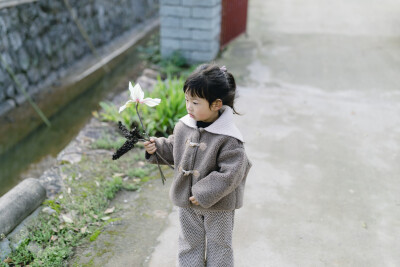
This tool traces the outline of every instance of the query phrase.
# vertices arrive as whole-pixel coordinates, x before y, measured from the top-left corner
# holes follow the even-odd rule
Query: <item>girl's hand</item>
[[[196,197],[192,196],[188,199],[195,205],[199,205],[199,204],[195,198]]]
[[[154,138],[150,138],[150,141],[148,141],[144,142],[144,146],[147,153],[149,154],[153,154],[155,153],[157,149],[156,147]]]

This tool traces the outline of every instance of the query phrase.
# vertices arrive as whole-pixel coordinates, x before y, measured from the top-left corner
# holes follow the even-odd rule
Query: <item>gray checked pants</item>
[[[179,218],[181,227],[179,237],[178,246],[179,244],[177,267],[201,267],[205,266],[212,267],[230,267],[234,266],[232,242],[232,234],[234,223],[234,215],[235,211],[207,211],[188,208],[178,208]]]

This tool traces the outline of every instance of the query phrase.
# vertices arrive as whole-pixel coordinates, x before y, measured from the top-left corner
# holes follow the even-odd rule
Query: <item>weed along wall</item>
[[[101,49],[111,44],[121,36],[139,27],[158,16],[158,0],[70,0],[8,1],[0,1],[0,150],[0,154],[22,139],[31,131],[43,122],[24,94],[24,90],[44,113],[48,118],[58,110],[87,88],[84,84],[72,86],[64,81],[82,66],[82,61],[100,62],[99,58],[104,56]],[[97,57],[95,51],[99,51]]]

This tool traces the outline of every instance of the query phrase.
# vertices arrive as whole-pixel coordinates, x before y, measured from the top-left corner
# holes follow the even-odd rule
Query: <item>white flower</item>
[[[119,113],[120,113],[125,109],[135,103],[143,103],[151,107],[153,107],[161,103],[161,99],[155,98],[145,98],[144,100],[144,93],[139,84],[138,83],[133,87],[131,82],[129,82],[129,87],[130,95],[131,99],[127,101],[124,105],[119,108]]]

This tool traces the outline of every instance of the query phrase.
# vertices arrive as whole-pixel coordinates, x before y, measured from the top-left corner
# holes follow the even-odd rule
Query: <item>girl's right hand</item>
[[[147,153],[149,154],[153,154],[155,153],[157,149],[155,144],[155,140],[154,138],[150,138],[150,141],[148,141],[144,142],[144,146]]]

